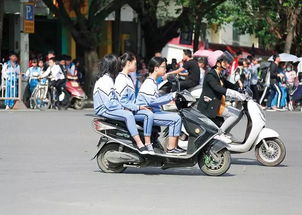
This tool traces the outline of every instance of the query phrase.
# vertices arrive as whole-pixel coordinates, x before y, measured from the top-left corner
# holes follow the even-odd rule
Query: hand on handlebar
[[[151,112],[152,109],[150,107],[146,106],[139,106],[139,110],[150,110]]]
[[[243,101],[247,99],[246,98],[245,94],[243,94],[231,89],[227,89],[226,94],[226,96],[233,98],[235,98],[239,100],[239,101]]]

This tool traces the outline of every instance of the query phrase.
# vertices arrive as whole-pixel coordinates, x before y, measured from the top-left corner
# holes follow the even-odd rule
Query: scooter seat
[[[116,120],[100,116],[97,116],[97,119],[103,122],[110,123],[108,124],[114,125],[127,129],[126,123],[123,121]],[[143,130],[143,122],[137,122],[137,129],[139,130]]]
[[[108,118],[100,116],[97,116],[96,119],[102,121],[100,122],[104,122],[114,125],[127,129],[126,123],[123,121],[115,120]],[[140,122],[136,122],[137,128],[139,130],[143,131],[144,122],[142,121],[138,121]],[[153,126],[153,132],[161,132],[161,128],[158,126]]]

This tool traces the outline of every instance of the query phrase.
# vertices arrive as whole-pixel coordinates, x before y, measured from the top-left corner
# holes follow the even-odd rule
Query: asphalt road
[[[287,151],[287,157],[281,166],[272,168],[259,165],[255,159],[253,152],[232,156],[232,165],[226,176],[216,177],[204,176],[197,167],[163,170],[157,168],[129,169],[123,174],[104,174],[99,170],[95,160],[89,160],[94,154],[98,137],[92,130],[90,125],[91,117],[87,116],[93,111],[84,111],[16,112],[0,111],[0,215],[60,215],[121,214],[125,215],[148,214],[218,214],[247,215],[262,214],[266,215],[275,214],[300,215],[302,211],[302,190],[301,186],[302,176],[302,129],[302,113],[267,113],[268,127],[275,129],[280,133],[286,145]]]

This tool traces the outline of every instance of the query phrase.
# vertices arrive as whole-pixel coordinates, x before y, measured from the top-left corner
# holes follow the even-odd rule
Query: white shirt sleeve
[[[7,77],[7,64],[5,63],[3,65],[2,72],[2,76],[5,80]]]

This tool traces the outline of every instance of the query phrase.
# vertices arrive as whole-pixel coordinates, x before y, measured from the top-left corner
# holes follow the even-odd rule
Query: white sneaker
[[[213,138],[219,140],[228,144],[232,143],[232,141],[229,137],[224,134],[219,134],[221,135],[217,135]]]
[[[144,146],[147,148],[149,154],[155,154],[154,150],[152,144],[153,146],[152,142],[151,144],[148,144]]]

